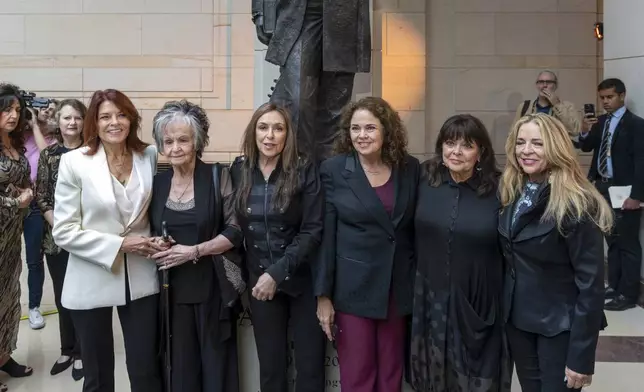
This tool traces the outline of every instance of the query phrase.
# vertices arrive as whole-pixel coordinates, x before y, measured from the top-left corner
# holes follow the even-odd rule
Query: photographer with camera
[[[32,329],[42,329],[46,324],[40,309],[45,276],[43,248],[44,218],[35,200],[29,205],[29,212],[24,220],[24,232],[26,259],[28,270],[29,312],[29,324]],[[55,102],[46,98],[37,98],[35,93],[28,92],[20,91],[27,108],[25,119],[26,119],[24,132],[25,142],[25,155],[29,163],[30,168],[31,184],[35,183],[40,152],[56,141],[53,135],[54,127],[50,125]]]

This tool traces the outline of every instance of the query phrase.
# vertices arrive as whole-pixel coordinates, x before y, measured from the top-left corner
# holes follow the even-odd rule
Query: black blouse
[[[424,178],[419,186],[415,222],[415,232],[420,241],[416,241],[416,253],[418,257],[418,272],[427,278],[431,287],[437,291],[450,290],[450,282],[458,287],[469,301],[473,308],[480,314],[486,313],[500,291],[501,259],[497,228],[500,203],[494,192],[481,197],[477,193],[479,181],[476,175],[466,182],[456,183],[445,170],[442,184],[437,187],[430,186]]]

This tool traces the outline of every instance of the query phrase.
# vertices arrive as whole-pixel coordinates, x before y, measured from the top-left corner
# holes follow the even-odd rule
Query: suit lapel
[[[153,191],[153,203],[151,207],[151,218],[153,218],[155,225],[154,229],[157,235],[162,235],[161,229],[162,227],[161,223],[163,219],[163,215],[168,197],[170,192],[171,184],[171,180],[173,176],[173,170],[171,167],[168,171],[154,178]]]
[[[403,217],[408,205],[410,189],[409,182],[410,181],[409,174],[402,165],[394,170],[392,172],[394,183],[395,195],[393,215],[391,220],[394,227],[397,227]]]
[[[511,205],[507,206],[501,210],[499,218],[499,234],[506,238],[506,239],[511,240],[512,238],[512,218],[514,207],[516,202]]]
[[[622,128],[624,128],[626,124],[627,119],[630,114],[631,113],[627,110],[620,119],[613,133],[610,145],[612,150],[612,148],[616,141],[618,136],[621,132]]]
[[[139,219],[148,208],[152,195],[152,178],[153,174],[149,162],[146,158],[145,153],[138,154],[134,152],[133,157],[133,172],[132,174],[137,176],[139,183],[141,197],[137,201],[133,208],[133,212],[127,226],[129,227],[134,223],[138,221]]]
[[[350,188],[357,198],[363,205],[373,216],[380,225],[387,230],[389,234],[394,235],[394,226],[391,219],[387,213],[376,193],[369,182],[362,168],[355,155],[351,154],[346,159],[345,168],[343,174]]]
[[[211,220],[210,207],[212,196],[213,183],[212,182],[212,166],[197,160],[194,175],[194,192],[195,206],[197,217],[197,226],[199,241],[205,240],[205,238],[210,239],[213,233],[208,233],[208,224]]]
[[[112,176],[109,170],[106,154],[101,144],[99,146],[97,152],[91,159],[91,165],[94,166],[89,176],[90,180],[96,189],[99,198],[101,198],[105,203],[107,205],[114,210],[114,214],[118,214],[112,179]]]

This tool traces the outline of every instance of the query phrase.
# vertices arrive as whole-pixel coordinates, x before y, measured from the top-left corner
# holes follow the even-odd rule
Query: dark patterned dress
[[[511,366],[507,353],[500,310],[502,283],[502,258],[499,246],[497,229],[500,204],[494,192],[481,196],[477,195],[478,175],[463,183],[455,183],[447,171],[442,169],[442,183],[436,187],[430,186],[424,177],[419,184],[415,223],[417,266],[411,339],[411,384],[417,392],[492,392],[511,391]]]
[[[30,173],[29,164],[25,156],[21,154],[17,161],[10,158],[0,153],[0,357],[12,353],[16,347],[21,312],[20,297],[20,276],[22,268],[21,252],[23,225],[23,220],[27,213],[28,209],[20,209],[17,198],[20,193],[16,188],[25,188],[30,187]]]

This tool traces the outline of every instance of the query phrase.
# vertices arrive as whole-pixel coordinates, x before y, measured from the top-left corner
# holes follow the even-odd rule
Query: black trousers
[[[323,21],[322,0],[308,0],[302,30],[289,55],[284,66],[280,68],[280,75],[270,99],[271,102],[284,107],[289,111],[297,136],[299,152],[319,161],[331,155],[333,141],[337,132],[337,127],[342,108],[349,102],[352,96],[355,73],[323,71],[322,52],[322,25]]]
[[[62,250],[57,255],[46,255],[48,268],[52,281],[56,307],[57,307],[59,318],[59,329],[61,344],[61,355],[80,358],[80,344],[72,320],[71,312],[62,306],[61,301],[62,291],[68,262],[69,252]]]
[[[171,342],[172,374],[172,392],[239,392],[239,381],[236,325],[233,313],[230,309],[222,309],[221,297],[215,294],[216,286],[208,300],[202,303],[192,304],[185,304],[177,303],[171,300],[171,318],[172,338]],[[228,317],[220,317],[222,310],[229,313]]]
[[[570,332],[563,332],[553,337],[547,337],[518,329],[509,322],[506,326],[511,355],[515,363],[518,378],[523,392],[560,392],[581,391],[581,389],[568,389],[564,381],[565,377],[566,360],[570,337]]]
[[[160,370],[158,323],[158,307],[159,295],[148,296],[134,301],[129,301],[130,296],[128,291],[126,305],[117,307],[120,322],[123,332],[125,346],[126,362],[132,392],[163,392]],[[87,310],[71,310],[72,316],[82,349],[82,356],[84,371],[84,379],[83,392],[115,392],[114,369],[115,364],[112,319],[113,307],[106,307]]]
[[[323,392],[325,388],[325,368],[324,364],[326,344],[325,338],[316,316],[317,302],[311,291],[294,297],[278,292],[271,301],[259,301],[250,296],[250,308],[260,367],[260,387],[262,392],[287,392],[287,371],[289,363],[289,345],[287,333],[289,326],[292,332],[296,373],[296,392]]]
[[[615,209],[615,224],[612,233],[606,236],[606,240],[608,247],[608,284],[619,294],[623,295],[635,304],[639,298],[642,255],[642,248],[639,239],[639,233],[642,210],[627,210]],[[597,188],[610,204],[608,189],[613,184],[609,182],[601,182],[599,179],[596,183]]]

